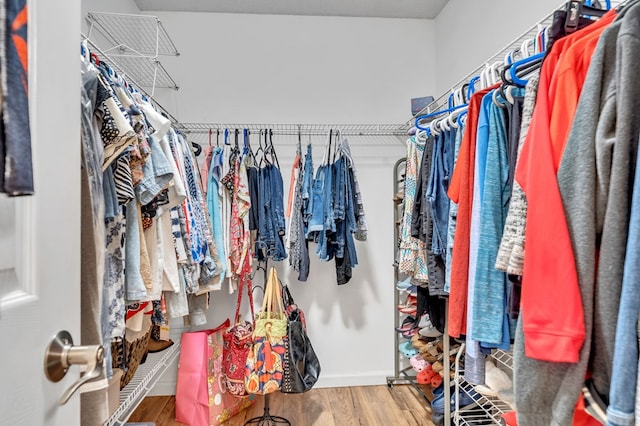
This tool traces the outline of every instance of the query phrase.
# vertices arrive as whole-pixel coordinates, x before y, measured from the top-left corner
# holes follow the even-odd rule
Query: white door
[[[74,395],[66,405],[60,406],[57,401],[68,387],[79,378],[79,368],[74,366],[60,383],[51,383],[45,378],[43,370],[44,351],[52,337],[60,330],[69,330],[76,344],[80,342],[80,108],[80,0],[53,1],[49,0],[30,0],[28,4],[29,22],[29,87],[35,195],[27,198],[10,199],[0,194],[0,342],[0,425],[18,426],[61,425],[70,426],[79,425],[79,395]]]

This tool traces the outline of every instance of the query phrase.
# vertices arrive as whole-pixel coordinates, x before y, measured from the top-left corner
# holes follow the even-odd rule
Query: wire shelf
[[[498,364],[511,373],[513,370],[513,358],[512,353],[503,351],[498,349],[499,350],[495,350],[491,356],[496,362]]]
[[[104,423],[105,426],[121,426],[125,425],[128,419],[166,370],[176,359],[180,351],[180,342],[179,337],[174,339],[174,345],[163,351],[158,353],[148,353],[146,362],[140,365],[131,381],[120,391],[120,405],[108,420]]]
[[[481,394],[475,391],[474,386],[466,381],[461,373],[460,362],[462,354],[465,353],[465,345],[463,342],[456,357],[456,364],[454,381],[457,398],[454,398],[458,406],[460,399],[460,395],[465,394],[475,402],[471,405],[466,407],[452,407],[454,410],[454,424],[459,425],[503,425],[502,414],[515,410],[514,408],[506,402],[495,396],[490,396]],[[511,353],[500,350],[495,350],[491,357],[498,363],[506,367],[511,371],[513,361]]]
[[[214,132],[229,129],[247,129],[254,134],[259,133],[260,130],[268,129],[273,130],[274,135],[287,135],[296,136],[299,134],[306,136],[310,135],[320,136],[324,136],[328,134],[329,130],[339,130],[344,136],[383,136],[387,135],[406,136],[409,128],[407,125],[401,124],[245,124],[236,123],[232,124],[210,123],[182,123],[180,129],[186,133],[201,133],[208,134],[210,129]]]
[[[122,55],[138,55],[156,59],[159,55],[178,56],[179,52],[159,19],[155,16],[94,12],[88,12],[88,18],[92,27],[96,28],[113,46],[107,49],[106,52],[117,51],[111,56]]]
[[[177,84],[158,60],[139,56],[116,56],[118,57],[109,56],[109,60],[126,76],[131,76],[140,86],[154,88],[167,88],[175,90],[179,89]]]

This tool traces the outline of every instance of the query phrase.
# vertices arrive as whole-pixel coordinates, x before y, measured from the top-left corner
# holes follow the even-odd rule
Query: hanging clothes
[[[399,272],[410,275],[418,281],[428,282],[428,274],[426,258],[426,243],[412,236],[412,231],[414,220],[414,207],[415,199],[418,183],[418,175],[422,159],[426,144],[426,141],[422,141],[415,137],[411,137],[407,142],[407,160],[405,176],[404,201],[404,210],[402,222],[400,230],[400,242],[398,256]]]

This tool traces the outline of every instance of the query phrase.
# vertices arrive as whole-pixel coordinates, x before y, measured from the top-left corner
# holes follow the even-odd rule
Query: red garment
[[[291,216],[295,188],[296,176],[297,172],[301,162],[301,153],[297,152],[296,156],[293,163],[290,181],[289,194],[285,216],[288,220]]]
[[[542,66],[536,104],[527,136],[520,155],[516,172],[516,178],[526,194],[528,205],[525,238],[525,250],[521,306],[525,339],[525,352],[528,357],[545,361],[562,362],[578,362],[580,350],[585,338],[585,321],[574,255],[557,180],[557,172],[591,57],[596,44],[590,35],[599,35],[614,19],[616,13],[610,12],[597,22],[555,43]]]
[[[475,93],[469,102],[467,122],[448,191],[449,198],[458,205],[457,222],[452,255],[451,270],[451,280],[449,298],[449,336],[458,337],[466,332],[468,281],[471,215],[473,196],[477,126],[479,113],[482,99],[495,86]]]

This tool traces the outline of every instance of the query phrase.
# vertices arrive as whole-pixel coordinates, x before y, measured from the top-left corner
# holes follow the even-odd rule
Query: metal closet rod
[[[486,64],[491,64],[498,61],[504,61],[505,55],[511,51],[517,51],[525,40],[528,40],[538,33],[538,26],[548,26],[552,21],[554,13],[566,4],[568,0],[565,0],[551,12],[526,31],[488,59],[471,72],[461,79],[449,89],[431,103],[423,108],[410,119],[406,124],[409,126],[413,126],[417,116],[427,113],[435,112],[447,107],[450,94],[456,89],[461,87],[466,84],[475,76],[479,75],[480,72],[485,69]],[[617,7],[627,2],[627,0],[612,1],[612,8]]]
[[[124,79],[138,91],[146,96],[154,105],[161,112],[171,121],[176,129],[182,129],[182,126],[176,118],[165,108],[146,90],[126,73],[126,70],[119,66],[116,61],[112,60],[111,57],[102,50],[89,38],[85,35],[81,33],[82,40],[86,40],[90,46],[90,50],[98,54],[100,61],[104,61],[121,73]]]
[[[231,131],[235,129],[247,129],[253,134],[259,133],[262,130],[272,130],[274,135],[287,135],[294,136],[299,134],[307,136],[312,135],[325,135],[331,130],[339,130],[344,136],[395,136],[406,135],[408,127],[401,124],[252,124],[232,123],[228,124],[216,123],[184,123],[180,126],[182,131],[189,134],[206,134],[210,131],[215,132],[227,129]]]

